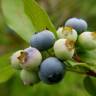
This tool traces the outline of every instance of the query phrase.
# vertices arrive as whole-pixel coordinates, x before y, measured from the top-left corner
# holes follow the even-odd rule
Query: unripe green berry
[[[30,48],[26,48],[23,53],[24,54],[20,54],[22,55],[18,58],[20,59],[22,68],[26,69],[27,70],[37,70],[40,64],[41,64],[42,58],[41,54],[36,48],[28,47]]]
[[[80,35],[78,39],[78,45],[87,50],[91,50],[96,48],[96,32],[84,32],[81,34]]]
[[[58,38],[61,38],[62,40],[62,38],[74,41],[74,43],[77,39],[77,35],[78,37],[77,32],[77,31],[71,27],[60,27],[59,29],[58,27],[57,34]]]
[[[13,68],[17,69],[21,69],[20,62],[21,61],[17,58],[22,54],[20,53],[24,52],[24,50],[20,50],[16,52],[11,56],[11,64]]]
[[[65,39],[60,39],[56,41],[54,45],[54,50],[56,57],[57,57],[62,60],[71,59],[73,57],[75,49],[74,46],[74,41],[72,41]]]
[[[21,69],[20,76],[21,80],[23,81],[24,85],[32,85],[38,83],[40,80],[37,73],[29,71],[23,69],[22,71]]]

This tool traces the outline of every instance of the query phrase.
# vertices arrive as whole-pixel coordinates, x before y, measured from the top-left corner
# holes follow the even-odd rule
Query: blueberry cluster
[[[96,43],[95,41],[96,37],[96,33],[94,32],[85,32],[87,29],[87,24],[85,20],[76,18],[72,18],[66,21],[64,26],[58,28],[57,33],[58,39],[54,36],[53,32],[52,32],[48,30],[47,29],[37,33],[33,35],[30,41],[30,47],[23,50],[20,50],[14,53],[11,57],[11,63],[14,68],[20,70],[20,75],[21,79],[25,85],[32,85],[37,83],[41,81],[42,81],[48,84],[55,84],[61,81],[63,78],[66,71],[66,65],[64,62],[69,59],[72,59],[76,50],[75,51],[76,43],[77,43],[81,46],[86,49],[92,49],[96,48]],[[47,53],[50,49],[54,50],[49,52],[53,52],[54,55],[50,54],[46,54],[48,55],[45,59],[42,53],[45,52]],[[89,43],[89,39],[90,41],[92,43]]]

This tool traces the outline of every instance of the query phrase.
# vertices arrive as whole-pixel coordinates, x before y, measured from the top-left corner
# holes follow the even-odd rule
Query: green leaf
[[[41,8],[39,6],[34,0],[23,0],[24,2],[25,11],[31,20],[35,27],[37,31],[39,31],[43,30],[47,28],[53,32],[54,32],[55,36],[56,35],[56,31],[55,28],[51,22],[48,16],[45,11]]]
[[[32,33],[34,33],[36,31],[32,23],[26,14],[25,15],[24,9],[24,5],[22,0],[2,0],[2,8],[4,16],[5,16],[6,22],[13,30],[17,32],[18,35],[22,37],[22,38],[28,42],[30,39],[32,35]]]
[[[79,55],[81,60],[85,63],[86,63],[90,65],[96,66],[96,49],[94,50],[89,50],[91,51],[83,50],[78,50],[78,55]]]
[[[8,80],[12,77],[15,72],[13,68],[12,68],[10,63],[9,60],[10,54],[6,54],[8,55],[5,55],[1,57],[0,58],[0,83],[6,82]]]
[[[24,83],[23,85],[21,78],[20,80],[19,74],[18,76],[17,74],[13,76],[15,77],[11,79],[9,83],[9,86],[11,86],[10,92],[10,96],[30,96],[29,93],[29,91],[32,91],[32,87],[28,86],[24,86]],[[32,95],[31,94],[31,96],[32,96]]]
[[[45,11],[41,9],[37,3],[33,0],[24,0],[24,3],[23,0],[2,0],[2,10],[5,17],[6,22],[9,26],[11,28],[15,31],[16,31],[18,35],[22,37],[22,38],[28,42],[29,42],[30,38],[31,38],[32,34],[36,33],[35,32],[43,30],[47,28],[56,34],[56,31],[48,16]]]
[[[96,78],[90,77],[87,76],[84,80],[84,86],[88,93],[92,95],[90,96],[96,96]]]

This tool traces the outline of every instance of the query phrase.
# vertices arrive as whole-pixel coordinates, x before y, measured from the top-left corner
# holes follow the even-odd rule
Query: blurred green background
[[[54,85],[47,85],[41,82],[41,83],[31,87],[27,86],[24,86],[21,81],[18,75],[12,77],[8,82],[1,84],[0,85],[0,96],[90,96],[84,88],[83,81],[83,77],[85,77],[78,74],[70,72],[68,72],[65,77],[63,81],[58,84]],[[43,8],[46,10],[53,23],[56,27],[57,28],[62,25],[63,25],[66,20],[71,17],[76,17],[85,19],[88,23],[88,30],[93,31],[95,31],[96,29],[96,0],[36,0],[41,6]],[[0,58],[7,53],[11,52],[10,53],[15,51],[19,49],[23,49],[29,45],[19,37],[14,31],[9,28],[8,27],[4,21],[4,17],[2,13],[1,4],[0,6]],[[4,61],[0,62],[0,64],[4,63]],[[0,1],[1,3],[1,0]]]

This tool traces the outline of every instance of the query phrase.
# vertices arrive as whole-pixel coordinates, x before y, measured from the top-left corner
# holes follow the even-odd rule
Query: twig
[[[91,70],[90,70],[86,72],[82,72],[74,70],[69,68],[69,70],[67,67],[67,71],[74,72],[84,75],[93,76],[91,77],[96,77],[96,72],[94,72]]]

